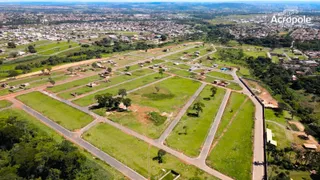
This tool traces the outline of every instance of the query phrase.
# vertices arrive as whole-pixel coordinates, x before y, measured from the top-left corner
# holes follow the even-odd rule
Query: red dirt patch
[[[129,108],[132,112],[134,116],[135,116],[137,120],[143,124],[146,124],[151,123],[151,122],[148,117],[148,113],[153,111],[157,111],[157,109],[149,107],[144,106],[140,106],[136,104],[132,104]]]
[[[261,99],[263,103],[266,107],[277,108],[278,108],[278,102],[274,99],[270,93],[257,82],[249,80],[244,80],[246,84],[248,84],[253,92]]]

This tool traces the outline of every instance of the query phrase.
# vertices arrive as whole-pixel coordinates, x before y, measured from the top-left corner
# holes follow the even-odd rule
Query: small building
[[[273,135],[272,130],[267,128],[266,130],[268,131],[266,131],[267,135],[267,142],[274,145],[275,146],[277,146],[277,143],[274,139],[273,141]]]
[[[22,89],[27,87],[31,85],[28,83],[23,83],[25,84],[21,84],[20,87],[21,89],[22,87]]]
[[[2,88],[7,88],[9,86],[8,83],[4,83],[2,84],[1,85]]]
[[[90,82],[92,83],[89,83],[85,86],[92,87],[90,88],[97,86],[98,86],[98,84],[94,82]]]
[[[125,75],[133,76],[132,75],[132,73],[128,72],[126,72]]]
[[[305,149],[307,149],[316,150],[317,148],[318,147],[314,144],[310,144],[304,143],[303,145]]]

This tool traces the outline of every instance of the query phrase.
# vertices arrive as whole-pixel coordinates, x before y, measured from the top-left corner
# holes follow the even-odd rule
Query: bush
[[[163,116],[162,116],[157,112],[150,112],[149,115],[149,119],[153,121],[153,123],[157,126],[161,125],[166,121],[167,117]]]

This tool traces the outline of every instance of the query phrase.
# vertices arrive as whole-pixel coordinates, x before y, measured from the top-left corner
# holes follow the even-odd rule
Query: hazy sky
[[[298,2],[320,2],[320,0],[0,0],[0,2]]]

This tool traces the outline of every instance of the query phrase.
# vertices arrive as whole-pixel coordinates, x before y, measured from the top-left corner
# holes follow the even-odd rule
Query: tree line
[[[97,179],[94,174],[96,169],[87,165],[86,157],[74,146],[69,142],[65,140],[59,143],[54,140],[46,134],[38,129],[30,125],[26,120],[20,119],[14,116],[0,119],[0,175],[1,179],[68,179],[72,180],[77,179]]]
[[[274,63],[272,63],[271,59],[263,57],[254,58],[250,57],[245,60],[253,75],[259,79],[264,83],[270,87],[274,96],[278,96],[284,101],[279,103],[279,107],[281,110],[284,109],[291,111],[291,113],[301,118],[302,122],[306,124],[306,132],[311,135],[315,136],[316,138],[320,138],[320,126],[317,118],[313,116],[314,109],[310,107],[307,107],[299,102],[299,97],[297,93],[294,89],[300,89],[310,93],[319,94],[319,88],[318,77],[301,77],[296,83],[292,79],[293,72],[285,69],[281,66]],[[300,86],[296,85],[300,83]]]

